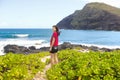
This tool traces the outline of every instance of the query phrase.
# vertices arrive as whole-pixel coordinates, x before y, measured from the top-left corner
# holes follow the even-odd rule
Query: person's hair
[[[60,33],[59,29],[56,25],[52,26],[55,28],[57,33],[58,33],[58,35],[59,37]]]

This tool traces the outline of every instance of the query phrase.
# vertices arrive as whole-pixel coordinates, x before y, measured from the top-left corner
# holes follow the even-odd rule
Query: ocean
[[[88,46],[94,46],[110,48],[120,48],[120,32],[118,31],[104,31],[88,30],[68,30],[60,29],[61,33],[59,39],[59,44],[63,43],[64,42],[70,42],[76,44],[80,44]],[[9,44],[15,44],[17,45],[29,47],[30,46],[35,46],[37,48],[45,47],[49,46],[49,44],[50,38],[52,34],[52,30],[50,29],[0,29],[0,55],[4,55],[5,54],[4,52],[4,48],[3,50],[4,46],[5,46]]]

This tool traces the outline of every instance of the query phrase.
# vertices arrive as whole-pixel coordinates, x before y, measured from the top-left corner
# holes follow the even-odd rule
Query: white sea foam
[[[17,38],[22,38],[27,37],[30,35],[28,34],[16,34],[13,36],[19,37]]]
[[[4,54],[4,49],[3,48],[7,45],[9,44],[14,45],[25,46],[26,47],[35,46],[37,49],[43,47],[48,47],[49,46],[49,42],[48,44],[45,40],[34,40],[20,39],[8,39],[4,40],[1,40],[0,43],[0,55],[4,55],[5,53]]]

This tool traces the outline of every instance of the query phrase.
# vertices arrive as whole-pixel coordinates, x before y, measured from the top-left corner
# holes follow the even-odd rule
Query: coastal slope
[[[66,17],[57,24],[58,27],[59,25],[59,28],[64,29],[71,29],[86,30],[111,30],[120,31],[120,9],[106,4],[105,3],[101,3],[93,2],[95,3],[90,3],[86,4],[82,10],[77,10],[72,14]]]

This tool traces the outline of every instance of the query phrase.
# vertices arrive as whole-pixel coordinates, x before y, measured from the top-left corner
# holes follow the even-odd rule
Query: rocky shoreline
[[[44,51],[49,51],[49,47],[43,47],[39,49],[37,49],[33,46],[28,47],[28,48],[23,46],[13,45],[6,45],[4,48],[4,53],[8,53],[11,52],[16,54],[21,53],[25,54],[36,53]],[[120,50],[119,48],[113,49],[105,48],[101,48],[94,46],[90,46],[90,47],[82,45],[72,44],[68,42],[64,42],[63,44],[59,45],[59,50],[63,50],[69,48],[69,49],[73,49],[78,48],[87,50],[98,51],[109,52],[115,50]]]

